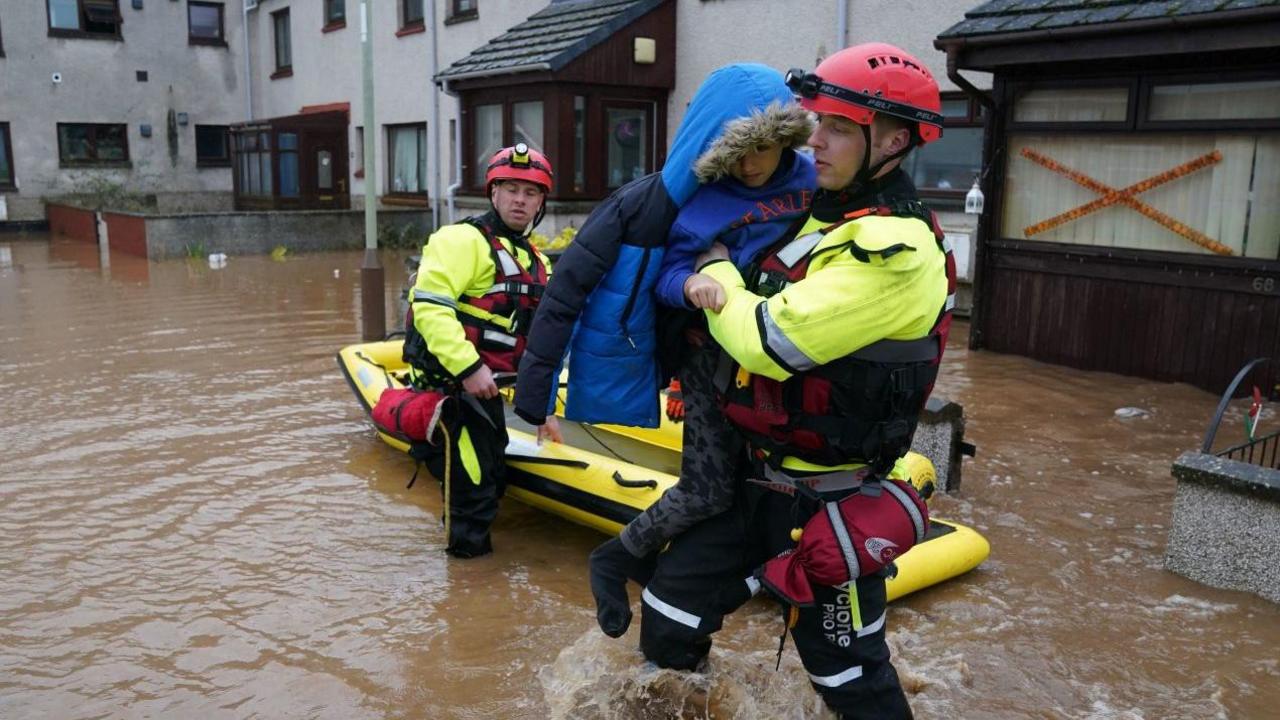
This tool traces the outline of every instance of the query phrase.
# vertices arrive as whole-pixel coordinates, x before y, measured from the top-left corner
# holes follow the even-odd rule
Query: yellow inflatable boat
[[[508,495],[527,504],[609,534],[615,534],[678,480],[680,425],[666,420],[657,430],[561,422],[565,443],[536,444],[534,429],[508,411]],[[897,560],[899,575],[887,584],[891,600],[954,577],[978,566],[990,554],[987,540],[971,528],[934,518],[927,539]],[[366,413],[370,412],[384,389],[404,386],[406,366],[401,359],[401,340],[354,344],[338,351],[337,363]],[[915,484],[932,479],[933,467],[926,458],[918,456],[909,462]],[[379,431],[380,439],[404,453],[409,449],[403,441]]]

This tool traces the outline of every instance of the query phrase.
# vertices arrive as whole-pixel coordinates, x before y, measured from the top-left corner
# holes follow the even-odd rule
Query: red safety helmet
[[[491,194],[494,183],[503,180],[518,180],[525,181],[538,185],[546,193],[550,193],[552,185],[553,175],[552,167],[548,159],[541,153],[528,147],[526,143],[521,142],[498,151],[490,158],[486,173],[486,194]]]
[[[914,122],[913,144],[925,144],[941,137],[943,120],[939,88],[928,68],[916,58],[897,47],[884,43],[865,43],[840,50],[827,58],[811,74],[794,68],[786,74],[787,85],[800,97],[800,104],[806,109],[818,113],[838,115],[868,127],[877,112]]]

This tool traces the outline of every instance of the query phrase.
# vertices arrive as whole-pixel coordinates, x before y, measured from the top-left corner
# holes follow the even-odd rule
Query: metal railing
[[[1212,452],[1213,443],[1227,407],[1241,382],[1257,367],[1262,367],[1271,362],[1270,358],[1263,357],[1252,360],[1242,367],[1221,397],[1214,417],[1207,431],[1200,452],[1273,469],[1280,469],[1280,431],[1275,432],[1217,452]],[[1270,394],[1274,396],[1275,388]]]

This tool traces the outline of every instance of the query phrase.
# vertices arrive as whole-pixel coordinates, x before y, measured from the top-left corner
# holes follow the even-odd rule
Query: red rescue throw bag
[[[882,570],[926,537],[929,520],[927,507],[910,484],[897,480],[865,484],[859,491],[838,501],[824,503],[804,526],[798,546],[767,561],[760,576],[763,585],[784,601],[794,606],[810,606],[814,603],[813,584],[837,587],[856,578]]]
[[[449,395],[435,391],[421,391],[409,388],[388,388],[382,392],[372,412],[372,420],[380,430],[406,441],[414,443],[422,442],[433,443],[433,437],[440,419],[450,420],[444,413],[452,413],[454,399]]]

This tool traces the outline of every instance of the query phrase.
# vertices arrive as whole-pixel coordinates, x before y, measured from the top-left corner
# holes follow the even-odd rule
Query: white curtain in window
[[[1226,132],[1207,134],[1050,135],[1046,134],[1017,134],[1010,137],[1004,194],[1003,236],[1024,239],[1029,228],[1102,197],[1100,193],[1078,184],[1062,173],[1036,163],[1023,154],[1024,148],[1118,191],[1217,150],[1222,159],[1134,196],[1135,200],[1231,249],[1233,254],[1278,260],[1280,239],[1280,137]],[[1075,244],[1195,253],[1211,252],[1168,226],[1122,203],[1116,203],[1033,235],[1030,239]]]
[[[426,174],[425,126],[391,128],[392,155],[391,192],[418,193],[425,192],[424,181]]]
[[[544,142],[543,103],[539,101],[514,103],[512,107],[513,126],[513,142],[525,142],[533,149],[543,152]]]
[[[482,105],[474,107],[474,136],[473,183],[480,188],[484,186],[489,158],[502,147],[503,130],[502,117],[502,105]]]
[[[1154,121],[1244,119],[1280,118],[1280,80],[1201,84],[1174,84],[1153,86],[1151,90],[1148,118]]]
[[[1127,87],[1034,89],[1020,95],[1015,102],[1014,117],[1015,122],[1123,122],[1127,117],[1129,91]]]

